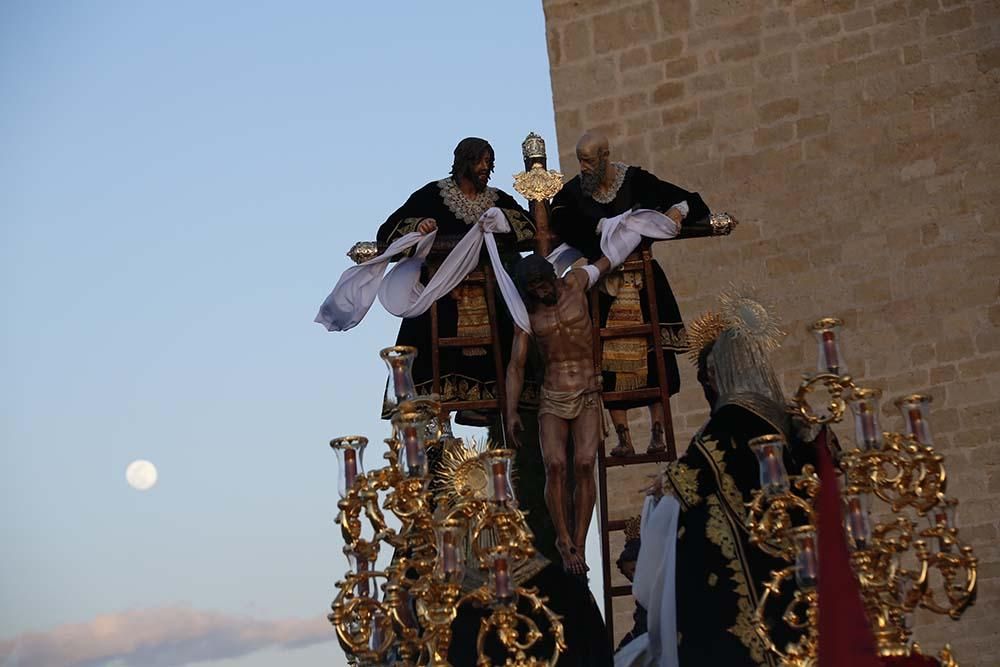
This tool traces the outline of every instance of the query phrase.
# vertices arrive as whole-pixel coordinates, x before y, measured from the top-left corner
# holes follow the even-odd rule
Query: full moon
[[[128,484],[136,490],[145,491],[150,489],[156,484],[158,476],[156,468],[151,462],[144,460],[136,460],[129,464],[126,469],[125,476]]]

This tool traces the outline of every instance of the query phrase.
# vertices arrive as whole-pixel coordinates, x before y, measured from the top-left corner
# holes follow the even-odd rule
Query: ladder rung
[[[668,453],[665,451],[652,454],[645,453],[626,456],[605,457],[605,467],[616,467],[632,465],[656,463],[669,462]]]
[[[482,346],[490,346],[492,343],[492,336],[481,336],[479,337],[453,337],[439,338],[438,347],[441,348],[467,347]]]
[[[617,586],[611,586],[611,594],[613,597],[632,596],[632,585],[619,585]]]
[[[485,399],[487,400],[469,401],[443,401],[441,404],[442,408],[449,411],[462,410],[493,409],[500,410],[499,399]]]
[[[624,530],[626,525],[626,520],[609,520],[607,523],[607,531],[612,532],[622,530]]]
[[[648,388],[625,391],[611,392],[605,392],[601,395],[605,403],[610,402],[638,399],[655,398],[659,398],[661,395],[660,388]]]
[[[636,260],[629,260],[625,261],[622,265],[620,265],[623,270],[630,271],[640,271],[644,270],[644,265],[642,259]]]
[[[600,336],[602,339],[611,338],[616,338],[634,336],[648,336],[656,330],[649,324],[642,324],[640,325],[631,325],[619,327],[603,328],[600,331]]]
[[[471,283],[478,284],[485,283],[486,279],[485,273],[470,273],[463,279],[463,283]]]

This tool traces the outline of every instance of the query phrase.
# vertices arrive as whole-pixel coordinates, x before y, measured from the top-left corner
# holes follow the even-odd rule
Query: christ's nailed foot
[[[584,575],[589,569],[581,554],[581,551],[571,544],[564,542],[557,541],[556,546],[563,561],[563,567],[568,573],[576,575]]]

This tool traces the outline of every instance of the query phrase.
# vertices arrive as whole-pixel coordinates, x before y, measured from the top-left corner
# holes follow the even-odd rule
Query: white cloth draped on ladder
[[[633,596],[647,611],[647,633],[640,635],[624,646],[615,656],[614,667],[679,667],[677,643],[676,596],[675,574],[676,570],[676,542],[680,505],[676,498],[667,494],[657,502],[647,495],[643,509],[640,532],[641,544],[633,582]]]

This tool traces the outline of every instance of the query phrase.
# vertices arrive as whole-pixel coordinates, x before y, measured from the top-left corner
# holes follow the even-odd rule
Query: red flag
[[[859,585],[851,568],[848,547],[842,521],[841,498],[836,474],[827,444],[827,432],[824,428],[815,442],[818,452],[820,487],[818,502],[818,527],[819,575],[818,588],[819,622],[818,649],[819,667],[884,667],[877,655],[875,640],[863,606]]]

